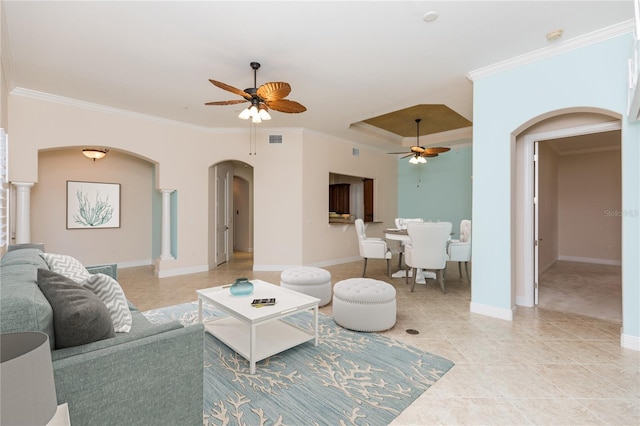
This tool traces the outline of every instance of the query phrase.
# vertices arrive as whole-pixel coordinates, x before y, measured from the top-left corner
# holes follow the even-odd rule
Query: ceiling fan
[[[259,123],[264,120],[268,120],[271,118],[268,112],[268,109],[286,113],[300,113],[306,111],[306,107],[295,101],[284,99],[290,92],[291,88],[287,82],[268,82],[257,88],[257,71],[261,65],[257,62],[251,62],[250,65],[254,72],[254,87],[241,90],[227,84],[212,79],[208,80],[214,85],[222,89],[240,96],[242,99],[223,101],[208,102],[204,105],[230,105],[250,102],[251,105],[240,113],[239,118],[246,119],[252,118],[253,123]]]
[[[412,157],[409,161],[413,164],[426,163],[425,157],[437,157],[441,153],[447,152],[451,148],[443,147],[431,147],[427,148],[420,146],[419,139],[420,134],[419,127],[421,121],[420,117],[415,120],[417,126],[417,130],[416,145],[410,147],[410,153],[402,152],[393,152],[387,154],[407,154],[400,158]]]

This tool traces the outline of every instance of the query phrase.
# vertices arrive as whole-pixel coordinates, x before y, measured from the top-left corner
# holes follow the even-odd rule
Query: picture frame
[[[95,229],[120,228],[120,184],[116,183],[84,182],[85,181],[67,181],[67,218],[66,229]]]

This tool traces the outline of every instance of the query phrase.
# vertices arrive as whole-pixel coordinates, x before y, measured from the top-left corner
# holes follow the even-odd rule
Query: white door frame
[[[518,188],[523,196],[522,199],[525,204],[523,210],[523,239],[522,239],[524,258],[522,270],[517,272],[519,282],[523,283],[525,294],[523,298],[517,298],[517,304],[529,307],[534,306],[534,294],[535,290],[534,279],[534,208],[533,204],[534,192],[534,142],[610,131],[621,130],[621,122],[617,120],[549,131],[525,135],[524,139],[523,180],[522,188]]]

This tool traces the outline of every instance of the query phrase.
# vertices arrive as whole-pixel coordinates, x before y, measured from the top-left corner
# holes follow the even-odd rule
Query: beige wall
[[[31,207],[32,241],[45,242],[45,249],[50,252],[74,255],[85,264],[109,262],[133,264],[150,264],[152,255],[151,234],[152,196],[160,196],[153,191],[153,165],[130,155],[111,151],[104,159],[93,162],[82,155],[79,148],[43,151],[38,156],[40,182],[31,189]],[[108,229],[66,229],[66,180],[112,183],[121,183],[120,216],[120,228]]]
[[[382,230],[392,226],[397,212],[397,160],[393,156],[360,148],[358,157],[352,155],[353,144],[346,143],[312,132],[305,132],[305,142],[303,194],[304,198],[301,211],[304,245],[307,249],[302,263],[321,266],[325,264],[345,262],[360,259],[354,225],[328,225],[329,173],[366,177],[374,179],[374,220],[379,223],[368,224],[367,235],[383,237]]]
[[[5,67],[8,62],[7,53],[8,55],[8,41],[6,37],[6,26],[4,10],[4,2],[0,2],[0,128],[4,128],[8,133],[8,110],[7,106],[8,100],[8,87],[7,76]]]
[[[539,275],[554,264],[558,258],[558,216],[559,212],[558,195],[558,157],[556,154],[546,142],[540,142],[538,154],[540,159],[539,166],[539,206],[538,221],[539,229],[538,236],[540,241],[539,246]]]
[[[559,227],[558,238],[560,259],[602,263],[621,264],[621,216],[615,213],[622,211],[621,184],[621,154],[619,149],[610,151],[560,156],[558,162],[558,192],[559,204],[558,213]]]
[[[353,230],[345,232],[340,228],[328,227],[327,220],[329,171],[376,178],[377,219],[390,224],[395,216],[397,175],[395,158],[360,146],[360,158],[351,157],[352,143],[295,128],[278,129],[256,126],[254,155],[249,155],[249,128],[211,129],[183,125],[107,110],[101,107],[77,106],[66,101],[54,102],[22,96],[12,95],[9,99],[9,118],[12,127],[11,138],[10,181],[37,182],[33,189],[42,184],[38,166],[39,151],[64,147],[79,149],[88,144],[107,147],[113,152],[130,153],[155,165],[155,183],[157,189],[173,189],[177,191],[177,259],[158,262],[158,270],[162,277],[208,269],[208,201],[209,167],[223,161],[235,160],[244,162],[253,167],[254,268],[278,270],[290,265],[341,261],[347,258],[359,258]],[[283,135],[283,144],[268,144],[268,134]],[[93,249],[90,245],[73,247],[73,255]],[[32,221],[32,230],[43,228],[39,218]],[[133,262],[141,259],[135,257],[114,259],[120,262]],[[48,239],[62,238],[62,235],[47,235]],[[32,233],[32,240],[39,239],[40,235]],[[150,218],[139,226],[149,226]],[[114,261],[112,257],[99,261]],[[59,178],[65,178],[63,169]]]

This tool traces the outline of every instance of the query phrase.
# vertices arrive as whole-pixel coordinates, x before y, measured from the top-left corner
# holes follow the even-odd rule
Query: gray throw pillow
[[[81,345],[115,336],[114,326],[108,309],[98,296],[88,289],[75,282],[71,279],[57,273],[44,269],[38,269],[37,282],[39,287],[53,308],[54,329],[56,349]]]

